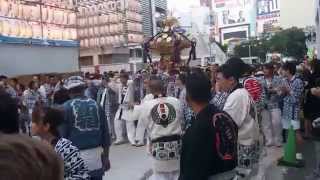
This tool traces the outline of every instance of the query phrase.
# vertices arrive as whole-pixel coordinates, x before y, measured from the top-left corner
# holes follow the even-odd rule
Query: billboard
[[[255,19],[255,15],[256,13],[254,9],[255,5],[255,0],[214,0],[214,4],[213,8],[217,15],[218,19],[218,23],[219,27],[233,26],[245,24],[254,24],[253,20]]]
[[[260,33],[267,32],[273,29],[273,27],[279,26],[280,24],[280,0],[257,0],[257,32]]]
[[[221,43],[227,43],[228,39],[237,38],[247,38],[250,36],[254,36],[256,32],[256,0],[213,0],[213,10],[216,16],[216,29],[219,29],[219,34]],[[227,30],[228,34],[224,35]],[[244,28],[246,29],[244,32]]]

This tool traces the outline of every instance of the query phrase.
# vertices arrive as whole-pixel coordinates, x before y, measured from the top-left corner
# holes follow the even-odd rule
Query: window
[[[104,55],[100,55],[98,56],[99,62],[99,64],[112,64],[112,55],[110,54],[106,55],[105,53]]]
[[[93,56],[83,56],[85,57],[80,57],[79,62],[80,66],[92,66],[93,64]]]
[[[130,57],[135,57],[135,54],[134,49],[130,49]]]
[[[224,40],[230,39],[233,38],[247,38],[247,32],[245,31],[238,31],[236,32],[225,33],[224,36]]]
[[[136,49],[136,57],[141,58],[142,56],[142,49]]]

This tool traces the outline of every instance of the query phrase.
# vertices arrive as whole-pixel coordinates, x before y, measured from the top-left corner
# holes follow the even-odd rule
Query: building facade
[[[143,31],[144,35],[146,38],[151,37],[157,33],[160,29],[159,22],[166,18],[167,12],[167,4],[168,6],[167,0],[142,0],[140,1],[142,10],[143,27]]]
[[[80,51],[80,65],[82,71],[94,73],[94,72],[101,73],[107,71],[118,71],[122,69],[133,71],[140,69],[142,62],[142,54],[141,43],[146,39],[151,37],[156,34],[160,27],[160,23],[159,22],[165,18],[167,13],[167,0],[106,0],[102,1],[96,0],[81,0],[78,4],[80,11],[78,16],[79,22],[79,31],[81,48]]]
[[[94,0],[79,0],[77,6],[79,11],[77,15],[77,21],[78,35],[80,43],[80,55],[79,62],[82,71],[93,73],[101,73],[106,71],[123,69],[127,70],[131,70],[131,67],[129,63],[130,55],[130,48],[138,46],[144,41],[143,28],[143,20],[141,4],[139,0],[106,0],[102,1]]]
[[[252,36],[256,36],[256,27],[257,23],[256,22],[257,14],[256,1],[252,0],[245,1],[231,0],[220,0],[212,2],[212,11],[214,12],[213,29],[212,33],[214,34],[216,40],[223,44],[227,44],[231,40],[235,38],[240,39],[247,39]]]

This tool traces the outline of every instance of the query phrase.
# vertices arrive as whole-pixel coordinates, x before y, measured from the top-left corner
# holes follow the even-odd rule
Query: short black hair
[[[149,86],[150,90],[152,93],[157,92],[161,92],[163,96],[166,94],[166,90],[165,85],[162,79],[160,79],[162,78],[156,75],[151,75],[153,76],[150,76]]]
[[[17,78],[12,78],[12,80],[14,83],[18,83],[19,82]]]
[[[269,70],[272,70],[273,72],[274,68],[274,64],[272,63],[266,63],[268,64],[264,64],[263,67]]]
[[[47,107],[41,105],[37,105],[34,109],[32,113],[32,122],[38,124],[41,122],[44,124],[48,124],[50,125],[50,129],[49,130],[54,136],[59,137],[60,137],[59,130],[58,130],[60,126],[63,122],[64,118],[63,113],[61,110],[55,108]]]
[[[240,77],[241,78],[243,74],[242,75],[242,70],[236,67],[239,67],[237,66],[234,67],[234,66],[230,64],[222,64],[224,65],[220,66],[217,72],[220,73],[222,73],[225,78],[231,78],[231,77],[235,79],[237,81],[238,81]]]
[[[211,82],[207,76],[204,72],[195,72],[197,73],[192,73],[187,76],[186,79],[186,86],[187,96],[196,102],[203,102],[208,103],[211,99],[212,96],[211,91]]]
[[[68,91],[69,92],[67,89],[63,88],[62,88],[54,93],[53,102],[55,104],[61,105],[63,104],[70,99],[69,95]]]
[[[19,122],[18,105],[16,100],[14,99],[7,93],[3,90],[0,90],[0,112],[1,116],[0,125],[0,132],[5,133],[11,134],[20,132],[19,131]]]
[[[296,64],[292,62],[287,62],[283,64],[282,67],[283,70],[290,71],[288,72],[292,75],[295,75],[296,73]]]
[[[228,65],[234,69],[234,70],[237,74],[238,78],[239,78],[247,73],[251,73],[249,72],[252,71],[252,67],[249,65],[245,63],[244,62],[241,58],[237,57],[233,57],[229,59],[228,59],[226,63],[224,64]]]
[[[35,81],[30,81],[28,84],[28,88],[31,89],[32,89],[35,83]]]
[[[121,70],[120,74],[120,78],[130,79],[129,78],[129,73],[124,70]]]

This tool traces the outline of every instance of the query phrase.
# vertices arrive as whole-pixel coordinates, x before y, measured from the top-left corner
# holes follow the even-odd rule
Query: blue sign
[[[53,40],[46,40],[27,38],[23,38],[4,36],[0,35],[0,44],[12,44],[31,45],[47,46],[64,47],[79,47],[79,42],[77,41],[71,41]]]

